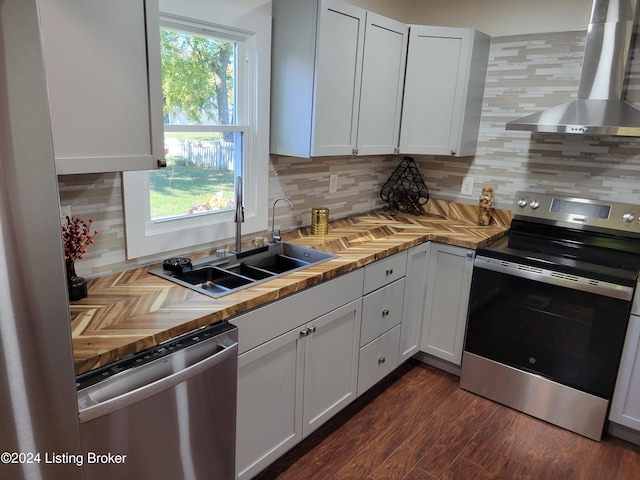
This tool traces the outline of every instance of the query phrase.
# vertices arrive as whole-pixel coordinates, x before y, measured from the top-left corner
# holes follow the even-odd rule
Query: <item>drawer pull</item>
[[[316,331],[316,327],[314,326],[312,326],[308,328],[308,334],[314,333]]]
[[[393,274],[393,269],[391,268],[392,269],[387,269],[385,273],[386,273],[387,277],[388,276]]]
[[[387,309],[384,309],[382,312],[382,316],[384,317],[389,315],[390,313],[391,312]]]
[[[378,360],[378,364],[380,365],[386,362],[386,358],[384,357],[380,357]]]

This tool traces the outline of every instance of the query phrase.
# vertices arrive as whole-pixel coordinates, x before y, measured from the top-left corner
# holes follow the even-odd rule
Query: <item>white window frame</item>
[[[184,26],[208,29],[231,36],[244,45],[244,56],[237,59],[238,69],[245,68],[247,75],[238,74],[239,84],[236,88],[244,90],[248,104],[237,106],[245,110],[238,113],[238,126],[224,126],[208,127],[208,131],[242,131],[244,155],[243,170],[243,201],[245,220],[241,227],[243,235],[266,231],[268,219],[268,182],[269,132],[271,17],[221,2],[198,0],[160,0],[162,23],[170,22],[172,27]],[[235,210],[219,212],[169,220],[151,221],[148,172],[123,172],[123,181],[127,258],[132,259],[191,247],[196,251],[210,244],[227,240],[232,244],[236,229],[234,221]],[[247,85],[241,83],[240,77],[248,79]]]

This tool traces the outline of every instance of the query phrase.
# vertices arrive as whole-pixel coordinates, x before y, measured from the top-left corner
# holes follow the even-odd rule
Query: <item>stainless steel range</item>
[[[512,226],[507,236],[477,250],[474,267],[460,387],[595,440],[601,438],[607,418],[640,266],[640,206],[578,198],[518,191],[512,210]]]

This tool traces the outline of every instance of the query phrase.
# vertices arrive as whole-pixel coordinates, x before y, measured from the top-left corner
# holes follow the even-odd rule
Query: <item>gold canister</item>
[[[329,215],[329,209],[324,207],[314,207],[311,212],[312,220],[311,224],[312,226],[312,234],[317,235],[323,235],[328,233]]]

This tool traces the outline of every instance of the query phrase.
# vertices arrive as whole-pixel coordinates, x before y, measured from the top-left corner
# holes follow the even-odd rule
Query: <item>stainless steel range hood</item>
[[[594,134],[640,137],[640,111],[628,102],[622,100],[624,77],[628,61],[638,0],[594,0],[590,23],[588,29],[581,77],[577,99],[507,123],[506,130],[523,130],[535,132],[558,133]]]

